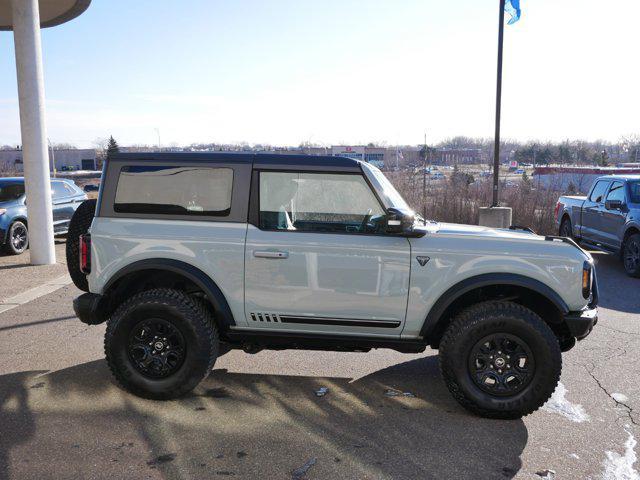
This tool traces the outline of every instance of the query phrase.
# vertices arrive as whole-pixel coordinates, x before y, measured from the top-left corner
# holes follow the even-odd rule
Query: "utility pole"
[[[492,207],[497,207],[499,203],[498,193],[499,183],[499,169],[500,147],[500,129],[501,107],[502,74],[503,52],[504,20],[505,0],[500,0],[499,21],[498,51],[497,62],[497,75],[496,98],[495,134],[494,149],[494,157],[493,194]]]
[[[160,132],[159,128],[154,128],[155,132],[156,131],[158,139],[158,149],[161,150],[161,145]]]
[[[47,139],[49,146],[51,155],[53,172],[53,177],[56,178],[57,176],[57,171],[56,167],[54,151],[52,145],[50,141],[50,139]]]
[[[425,131],[424,138],[424,149],[423,172],[423,190],[422,194],[423,200],[423,209],[422,216],[426,221],[426,176],[427,162],[428,154],[427,139],[427,135]]]

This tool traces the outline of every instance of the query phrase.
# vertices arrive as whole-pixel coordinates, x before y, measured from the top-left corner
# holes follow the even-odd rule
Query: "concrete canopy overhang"
[[[89,7],[91,0],[39,0],[40,24],[42,28],[55,26],[66,22],[80,15]],[[0,0],[0,31],[13,30],[12,11],[11,0]]]

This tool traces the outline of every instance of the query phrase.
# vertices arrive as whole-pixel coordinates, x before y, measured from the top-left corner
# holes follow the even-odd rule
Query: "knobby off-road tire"
[[[443,378],[452,395],[464,408],[483,417],[503,419],[514,419],[530,414],[539,408],[550,398],[558,383],[562,366],[561,350],[557,339],[547,324],[536,314],[523,306],[507,301],[491,301],[477,304],[461,312],[453,321],[446,331],[440,343],[440,367]],[[478,370],[475,363],[478,344],[482,345],[485,338],[500,338],[505,336],[524,345],[520,351],[527,350],[532,357],[533,370],[529,376],[528,384],[522,383],[522,388],[513,392],[487,392],[486,384],[481,388],[476,379]]]
[[[96,203],[96,199],[91,199],[85,201],[78,206],[71,219],[69,226],[66,243],[66,259],[68,271],[73,282],[77,288],[86,292],[89,291],[87,276],[80,271],[79,258],[79,236],[88,232],[95,215]]]
[[[7,238],[4,246],[4,250],[7,254],[14,255],[22,254],[28,247],[29,243],[28,230],[26,225],[21,221],[15,221],[10,226],[7,232]]]
[[[105,336],[105,353],[108,364],[116,380],[123,388],[140,397],[159,400],[165,400],[179,397],[193,390],[211,371],[218,355],[219,339],[217,328],[210,312],[202,302],[178,290],[162,288],[147,291],[134,295],[119,307],[107,322],[107,328]],[[153,368],[155,360],[149,364],[148,370],[143,366],[146,358],[165,359],[156,353],[156,344],[164,343],[168,354],[171,348],[177,348],[182,340],[182,357],[166,375],[157,375]],[[141,354],[140,343],[145,347],[150,343],[147,357]],[[158,325],[162,326],[165,333],[158,336]]]
[[[632,234],[626,239],[622,249],[622,257],[623,265],[627,274],[632,277],[640,277],[640,234]]]

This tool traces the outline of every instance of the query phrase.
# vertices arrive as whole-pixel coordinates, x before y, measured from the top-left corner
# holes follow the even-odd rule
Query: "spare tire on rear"
[[[68,271],[73,282],[78,289],[89,292],[88,281],[86,275],[80,271],[79,254],[79,236],[88,232],[95,215],[96,203],[96,199],[91,199],[83,202],[76,210],[71,219],[68,231],[66,246],[66,258]]]

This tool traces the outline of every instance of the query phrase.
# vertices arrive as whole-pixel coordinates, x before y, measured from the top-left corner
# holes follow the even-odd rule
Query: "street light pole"
[[[500,131],[501,109],[502,72],[503,53],[504,20],[505,0],[500,0],[499,21],[498,51],[497,60],[497,76],[496,99],[495,131],[493,177],[493,194],[492,207],[497,207],[499,203],[498,193],[499,183],[499,169],[500,147]]]
[[[29,224],[29,235],[31,264],[56,264],[54,244],[50,178],[46,136],[44,90],[39,7],[38,0],[12,0],[12,14],[17,72],[17,76],[25,183]]]

